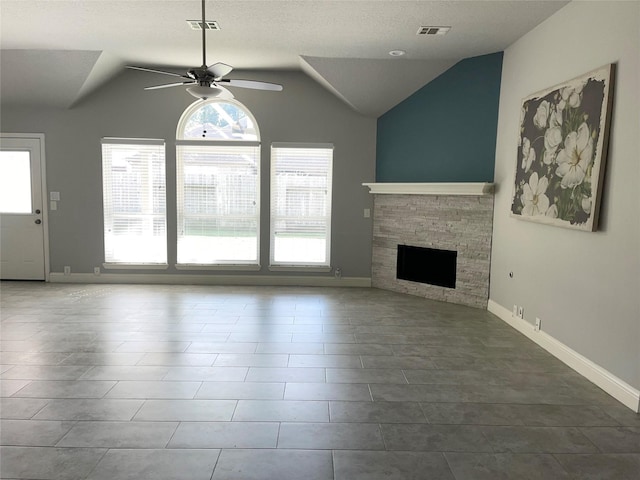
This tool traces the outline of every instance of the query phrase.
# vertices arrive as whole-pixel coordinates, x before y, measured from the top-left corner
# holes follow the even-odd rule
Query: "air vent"
[[[204,30],[220,30],[219,24],[215,21],[204,21]],[[203,28],[202,26],[203,24],[201,20],[187,20],[187,22],[193,30],[202,30]]]
[[[416,35],[443,35],[449,32],[452,27],[434,26],[421,26],[418,31]]]

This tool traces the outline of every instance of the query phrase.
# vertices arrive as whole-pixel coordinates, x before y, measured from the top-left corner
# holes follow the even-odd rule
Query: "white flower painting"
[[[596,231],[608,141],[613,91],[614,64],[606,66],[559,85],[534,94],[523,100],[514,190],[510,214],[522,219],[588,231]]]
[[[545,176],[538,180],[538,175],[535,171],[531,176],[528,183],[524,185],[521,200],[524,206],[522,212],[523,215],[529,216],[544,215],[549,208],[549,200],[545,193],[548,186],[548,180]]]

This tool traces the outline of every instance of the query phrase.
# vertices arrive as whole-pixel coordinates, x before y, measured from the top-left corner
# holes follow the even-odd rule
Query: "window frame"
[[[180,270],[225,270],[256,271],[260,269],[260,248],[261,226],[260,222],[261,208],[260,202],[261,174],[261,147],[259,126],[255,118],[248,108],[234,99],[214,98],[206,100],[198,100],[185,109],[178,123],[176,133],[176,260],[175,269]],[[197,147],[254,147],[257,151],[256,158],[257,176],[255,189],[256,193],[255,199],[256,207],[255,219],[256,227],[256,255],[255,260],[218,260],[214,262],[180,262],[180,230],[185,219],[184,209],[185,205],[184,192],[185,185],[184,164],[181,149],[188,146]],[[246,117],[251,121],[256,136],[256,140],[236,139],[228,139],[224,140],[213,138],[185,138],[185,129],[191,117],[199,110],[208,105],[217,103],[233,105],[243,112]]]
[[[107,269],[168,269],[168,227],[167,223],[166,156],[166,143],[164,139],[135,138],[103,137],[101,141],[101,157],[103,221],[103,248],[104,260],[103,267]],[[163,259],[159,261],[150,261],[146,260],[136,261],[123,260],[119,261],[109,257],[107,234],[107,224],[110,218],[113,226],[113,217],[119,215],[113,212],[113,204],[112,200],[113,190],[113,177],[109,169],[112,163],[106,164],[107,160],[105,156],[105,149],[106,145],[129,146],[133,147],[158,146],[162,154],[161,177],[163,189],[163,195],[159,196],[164,203],[163,217],[164,237]]]
[[[334,144],[330,143],[275,142],[271,144],[270,165],[270,212],[269,227],[270,231],[269,248],[269,271],[284,271],[291,270],[322,273],[331,271],[332,204],[333,188]],[[277,201],[277,195],[275,178],[277,157],[276,153],[277,149],[307,149],[312,150],[316,149],[331,150],[331,159],[327,168],[328,186],[326,194],[327,212],[324,218],[326,232],[325,237],[325,262],[302,261],[275,261],[276,245],[275,224],[281,216],[276,215]]]

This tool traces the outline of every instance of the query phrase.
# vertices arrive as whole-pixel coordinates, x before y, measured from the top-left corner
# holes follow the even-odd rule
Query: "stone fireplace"
[[[406,183],[400,184],[381,183],[377,184],[365,184],[374,196],[372,272],[372,286],[378,288],[454,303],[486,309],[488,300],[493,208],[493,184],[481,183],[419,183]],[[455,283],[454,288],[398,278],[398,246],[418,247],[456,252]],[[412,270],[438,268],[438,263],[425,262]],[[425,272],[421,277],[430,278],[434,272]]]

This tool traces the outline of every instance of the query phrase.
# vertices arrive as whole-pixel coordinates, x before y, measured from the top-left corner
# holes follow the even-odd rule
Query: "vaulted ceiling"
[[[462,59],[501,51],[565,5],[568,1],[488,0],[459,1],[343,0],[206,0],[207,20],[216,20],[221,30],[207,32],[207,63],[224,62],[236,68],[227,78],[242,78],[242,70],[302,70],[360,113],[377,117]],[[201,32],[191,29],[186,21],[201,18],[201,0],[0,0],[0,96],[4,105],[33,105],[70,108],[130,65],[167,69],[180,74],[202,63]],[[452,29],[445,35],[416,35],[420,26],[448,26]],[[161,83],[167,78],[140,72],[149,76],[149,85]],[[391,50],[403,50],[405,55],[397,57],[388,55]]]

